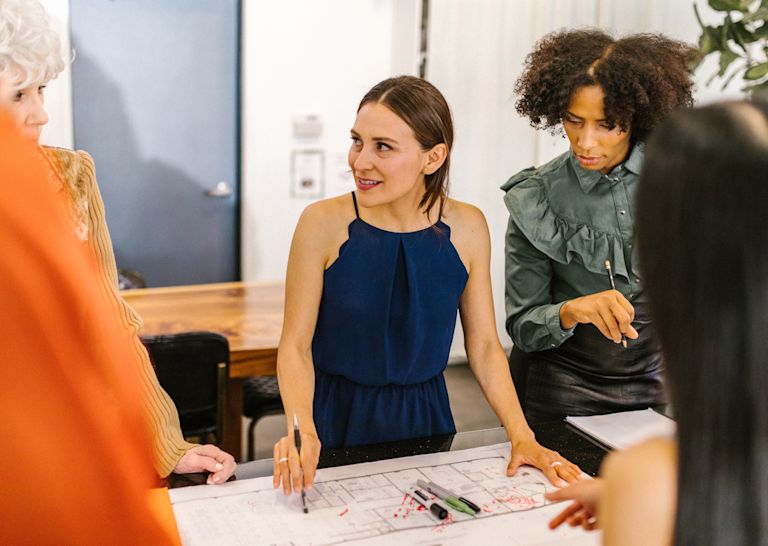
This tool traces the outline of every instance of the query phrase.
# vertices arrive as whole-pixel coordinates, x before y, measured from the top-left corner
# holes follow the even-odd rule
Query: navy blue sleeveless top
[[[443,376],[454,332],[459,302],[468,278],[468,273],[450,239],[450,228],[440,220],[432,226],[419,231],[403,233],[381,230],[360,219],[355,195],[352,191],[356,217],[348,226],[349,238],[340,247],[338,259],[325,271],[323,290],[312,347],[315,372],[314,419],[323,448],[334,448],[453,433],[455,429]]]

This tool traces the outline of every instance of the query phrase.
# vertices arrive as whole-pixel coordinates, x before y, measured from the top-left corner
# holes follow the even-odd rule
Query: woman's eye
[[[353,146],[360,146],[361,142],[359,138],[354,136],[351,136],[350,138]]]
[[[378,142],[376,145],[377,150],[380,151],[387,151],[391,150],[391,147],[388,145],[382,142]]]
[[[38,87],[38,93],[39,95],[43,95],[45,90],[47,86],[46,85],[42,85]]]

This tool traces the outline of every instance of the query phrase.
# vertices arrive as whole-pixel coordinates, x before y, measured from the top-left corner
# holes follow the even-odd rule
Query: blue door
[[[70,0],[72,41],[75,54],[73,65],[73,112],[75,147],[89,152],[94,158],[118,266],[140,272],[151,286],[221,282],[239,279],[239,88],[240,0]]]

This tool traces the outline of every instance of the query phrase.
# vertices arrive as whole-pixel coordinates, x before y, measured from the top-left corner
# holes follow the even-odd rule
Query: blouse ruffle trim
[[[614,274],[629,279],[623,251],[623,244],[620,237],[597,230],[585,224],[575,224],[559,216],[552,208],[542,180],[540,170],[532,167],[524,170],[511,177],[501,188],[506,191],[504,200],[514,222],[534,247],[555,261],[564,264],[569,264],[575,261],[582,264],[588,271],[599,274],[606,274],[605,260],[610,259]]]

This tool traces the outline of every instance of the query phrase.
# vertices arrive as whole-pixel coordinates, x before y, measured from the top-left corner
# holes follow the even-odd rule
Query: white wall
[[[335,0],[329,3],[310,0],[245,0],[243,19],[243,80],[242,271],[244,280],[275,280],[284,278],[290,242],[298,216],[311,199],[292,197],[290,189],[291,152],[304,149],[322,150],[325,158],[323,198],[354,189],[346,161],[350,132],[359,100],[373,84],[394,74],[415,73],[418,57],[418,2],[414,0]],[[293,137],[292,126],[294,116],[316,114],[322,122],[322,135],[318,138],[304,139]]]
[[[68,62],[63,72],[58,78],[49,83],[45,93],[46,106],[49,117],[49,123],[43,130],[41,140],[42,144],[71,148],[73,144],[72,102],[71,70]],[[69,0],[40,0],[51,17],[53,23],[62,41],[62,48],[67,58],[71,57],[70,51],[69,18]]]

